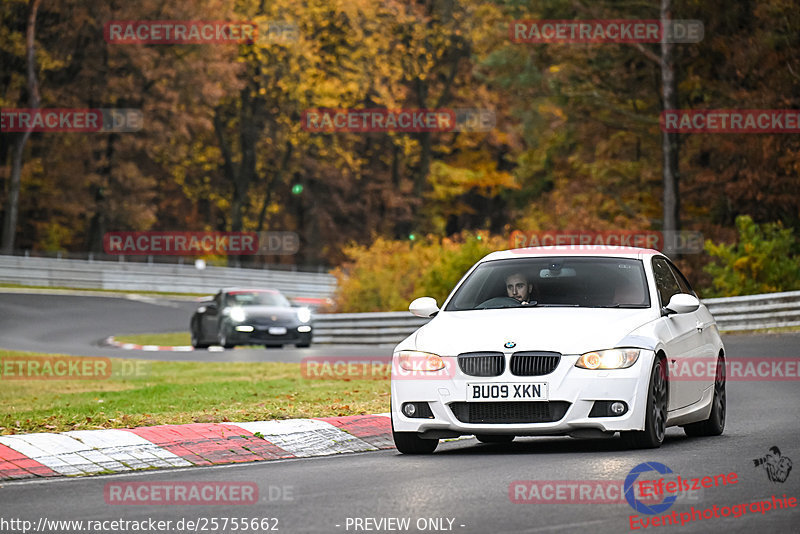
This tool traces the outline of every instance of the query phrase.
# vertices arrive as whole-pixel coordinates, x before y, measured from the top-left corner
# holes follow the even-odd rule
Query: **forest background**
[[[33,133],[22,148],[18,198],[13,192],[13,157],[23,134],[0,131],[0,189],[5,253],[76,254],[100,253],[105,232],[130,230],[241,231],[294,231],[300,235],[300,251],[294,256],[207,259],[253,267],[277,263],[332,269],[341,282],[337,308],[343,311],[403,310],[411,298],[427,294],[441,299],[474,261],[490,250],[508,248],[511,231],[658,231],[664,229],[663,141],[658,118],[665,107],[660,44],[530,44],[511,42],[508,29],[514,19],[658,19],[666,3],[673,18],[703,21],[704,40],[671,47],[677,109],[800,109],[800,5],[793,0],[632,2],[565,0],[536,1],[428,0],[137,0],[3,0],[0,14],[0,108],[31,108],[29,65],[33,64],[41,108],[132,108],[142,110],[145,126],[137,133]],[[703,297],[800,289],[800,134],[682,134],[675,136],[679,229],[703,232],[705,252],[675,257]],[[493,110],[497,125],[489,132],[357,133],[313,133],[300,127],[303,110],[323,108],[460,108]],[[176,45],[122,45],[105,42],[103,25],[110,20],[201,20],[288,22],[297,28],[296,38],[240,44]],[[27,39],[31,11],[36,10],[33,49]]]

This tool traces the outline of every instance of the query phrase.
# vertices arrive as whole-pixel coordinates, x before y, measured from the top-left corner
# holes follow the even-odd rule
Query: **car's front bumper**
[[[232,325],[229,338],[229,343],[239,345],[270,345],[293,344],[310,344],[312,340],[313,328],[309,325],[271,325],[267,326],[242,323],[240,324]],[[270,328],[285,328],[285,333],[270,333]],[[237,327],[253,327],[252,331],[245,331],[237,330]],[[301,332],[297,329],[307,330]]]
[[[393,375],[391,387],[392,403],[392,419],[395,432],[422,432],[429,437],[446,437],[452,435],[475,434],[550,435],[575,435],[643,429],[650,371],[653,363],[654,352],[643,350],[637,362],[631,368],[612,370],[590,370],[574,367],[578,355],[563,355],[558,366],[552,373],[541,376],[513,376],[507,366],[503,374],[496,377],[477,377],[464,375],[453,358],[455,372],[423,373],[415,373],[415,377]],[[546,402],[557,403],[552,405],[548,422],[520,422],[518,416],[513,423],[497,422],[465,423],[464,413],[479,413],[501,414],[493,420],[501,420],[511,412],[548,414],[547,407],[508,406],[470,408],[467,399],[467,383],[498,384],[547,383],[548,401],[521,401],[526,404]],[[589,417],[595,401],[621,401],[627,404],[627,411],[621,416]],[[400,411],[405,402],[427,402],[434,418],[409,418]],[[559,408],[565,406],[566,410],[560,418]],[[493,402],[485,404],[505,404]]]

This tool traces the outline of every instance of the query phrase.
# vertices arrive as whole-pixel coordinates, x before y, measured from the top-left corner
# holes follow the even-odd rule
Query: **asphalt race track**
[[[631,532],[630,516],[655,517],[635,512],[628,503],[514,503],[509,493],[513,481],[623,481],[633,467],[645,462],[660,462],[685,479],[736,472],[736,484],[700,490],[678,500],[665,514],[726,507],[784,496],[800,498],[800,470],[795,466],[784,482],[770,481],[763,466],[756,467],[753,460],[763,457],[776,445],[784,457],[800,463],[800,388],[797,381],[728,381],[728,417],[723,437],[687,438],[681,429],[671,428],[661,449],[629,451],[621,448],[616,440],[578,440],[570,438],[519,438],[511,444],[487,445],[470,438],[441,444],[435,455],[423,457],[403,456],[393,450],[315,458],[79,478],[23,481],[0,485],[0,532],[22,532],[3,525],[2,519],[49,520],[172,520],[171,532],[244,532],[230,527],[211,529],[210,520],[277,518],[278,532],[448,532],[485,534],[510,532]],[[145,353],[98,347],[95,342],[113,333],[179,330],[185,328],[192,305],[173,306],[121,299],[4,294],[0,296],[0,346],[12,349],[167,359],[197,359],[197,353]],[[103,493],[108,483],[131,482],[252,482],[260,488],[257,504],[173,505],[109,505]],[[699,520],[673,526],[651,526],[646,532],[798,532],[800,507],[795,507]],[[800,334],[780,335],[726,336],[724,340],[730,361],[745,357],[793,358],[800,354]],[[203,355],[213,358],[257,352],[264,357],[293,361],[301,351],[291,350],[232,351]],[[207,528],[174,528],[181,519],[204,522]],[[409,528],[399,530],[396,523],[376,523],[387,518],[409,518]],[[52,527],[44,532],[73,532]],[[269,532],[262,528],[245,532]]]
[[[426,457],[404,456],[388,451],[305,459],[85,478],[11,483],[0,488],[0,517],[24,518],[36,523],[41,519],[153,519],[178,521],[182,518],[278,518],[280,532],[355,532],[352,526],[346,530],[348,518],[410,517],[412,526],[406,532],[422,532],[415,523],[422,518],[452,518],[452,531],[465,533],[522,532],[627,532],[633,509],[627,504],[516,504],[509,499],[509,485],[516,480],[623,480],[631,469],[642,462],[659,461],[686,479],[737,472],[739,481],[734,485],[703,490],[686,502],[679,501],[672,506],[676,512],[735,505],[778,496],[800,496],[800,473],[795,469],[784,483],[770,482],[764,469],[754,467],[753,459],[762,457],[771,446],[779,446],[783,455],[796,461],[800,456],[797,406],[800,400],[796,382],[732,382],[728,386],[729,418],[724,436],[713,438],[686,438],[681,430],[669,429],[666,442],[659,450],[629,451],[619,448],[616,440],[595,441],[566,438],[524,438],[507,445],[483,445],[472,439],[444,443],[434,455]],[[251,505],[177,506],[123,506],[105,503],[104,492],[106,484],[123,481],[150,482],[253,482],[259,486],[259,503]],[[796,532],[800,512],[794,508],[732,517],[706,519],[681,526],[651,527],[647,532]],[[735,353],[737,339],[728,339],[730,350]],[[775,347],[784,342],[776,335]]]
[[[297,349],[290,345],[281,350],[261,348],[252,349],[240,348],[218,352],[203,350],[187,352],[154,352],[122,349],[100,345],[108,336],[126,334],[188,331],[191,316],[198,304],[190,301],[172,300],[166,298],[132,297],[79,296],[48,294],[3,293],[0,288],[0,348],[47,353],[179,361],[265,361],[300,362],[303,357],[334,356],[352,356],[367,357],[392,355],[389,348],[335,347],[316,345],[306,349]]]

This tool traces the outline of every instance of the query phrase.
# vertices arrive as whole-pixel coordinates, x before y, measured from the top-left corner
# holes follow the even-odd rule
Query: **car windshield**
[[[460,286],[444,310],[453,311],[523,307],[597,307],[620,308],[646,308],[651,306],[642,261],[622,258],[572,257],[535,257],[489,261],[478,266]]]
[[[264,306],[287,307],[291,306],[288,300],[281,294],[277,292],[259,291],[238,291],[228,293],[226,299],[227,306],[242,306],[257,305]]]

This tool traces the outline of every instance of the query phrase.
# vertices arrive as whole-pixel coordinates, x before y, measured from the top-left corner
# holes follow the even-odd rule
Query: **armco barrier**
[[[378,312],[374,313],[319,314],[314,316],[314,335],[313,339],[315,343],[340,344],[363,344],[376,345],[395,344],[403,339],[430,320],[414,316],[407,312]]]
[[[207,266],[203,271],[191,265],[133,263],[8,256],[0,256],[0,282],[33,286],[120,290],[159,291],[182,293],[214,293],[223,287],[238,286],[278,289],[290,298],[330,298],[336,290],[336,280],[332,275],[321,273],[295,272]]]
[[[724,331],[737,331],[794,326],[800,326],[800,291],[785,292],[721,298],[705,299],[703,302],[715,318],[720,329]]]
[[[7,256],[0,256],[0,282],[34,286],[200,293],[213,293],[223,287],[234,286],[275,287],[291,298],[332,298],[336,288],[336,279],[328,274],[214,267],[199,270],[187,265],[130,263]],[[405,312],[320,314],[315,316],[315,329],[314,342],[334,344],[396,344],[428,321]],[[714,316],[720,329],[724,331],[740,331],[779,327],[800,326],[800,291],[733,297],[707,299],[703,301]]]
[[[315,330],[314,343],[347,344],[394,345],[412,333],[430,320],[416,317],[407,312],[320,314],[314,317]],[[800,291],[735,297],[707,299],[703,301],[715,318],[721,331],[739,331],[800,325]]]

